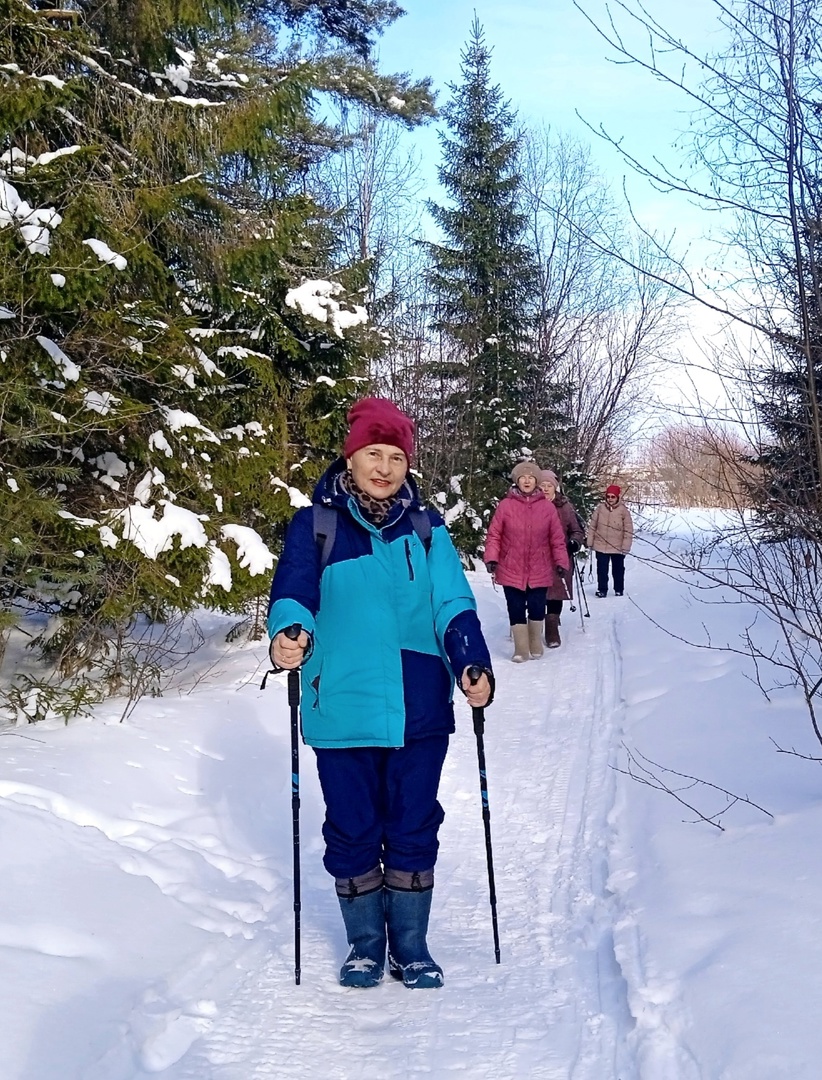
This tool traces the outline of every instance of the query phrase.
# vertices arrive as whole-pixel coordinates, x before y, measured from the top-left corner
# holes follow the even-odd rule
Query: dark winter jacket
[[[429,551],[413,526],[406,510],[420,507],[415,481],[409,476],[384,524],[379,529],[362,517],[356,501],[338,483],[346,462],[339,458],[321,478],[314,492],[314,502],[333,506],[339,511],[334,541],[327,564],[321,573],[320,552],[313,533],[313,508],[298,509],[290,525],[272,585],[268,625],[270,637],[297,622],[311,635],[313,648],[302,667],[302,720],[304,740],[315,747],[400,746],[410,739],[454,731],[453,702],[454,679],[473,663],[491,672],[490,657],[476,613],[476,603],[441,516],[427,509],[432,528]]]
[[[573,557],[574,553],[571,547],[572,541],[576,546],[576,551],[585,542],[585,535],[573,505],[561,492],[557,491],[553,503],[559,517],[563,530],[570,560],[573,566]],[[550,600],[564,600],[573,598],[573,574],[569,573],[565,579],[565,584],[558,581],[549,588],[547,596]]]
[[[561,586],[554,570],[559,565],[567,571],[570,567],[564,532],[554,505],[539,489],[527,496],[514,486],[497,507],[488,529],[484,553],[485,564],[496,562],[495,578],[499,584],[523,590],[529,587],[549,587],[555,584]]]

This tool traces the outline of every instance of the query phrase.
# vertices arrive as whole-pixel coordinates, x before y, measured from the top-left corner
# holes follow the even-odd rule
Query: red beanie
[[[612,484],[606,488],[606,495],[614,495],[619,497],[621,493],[621,489],[619,485]]]
[[[347,458],[360,449],[371,444],[384,444],[397,447],[403,451],[410,462],[413,456],[414,442],[414,422],[390,400],[377,398],[364,398],[357,402],[350,410],[347,417],[350,427],[343,449],[343,454]]]

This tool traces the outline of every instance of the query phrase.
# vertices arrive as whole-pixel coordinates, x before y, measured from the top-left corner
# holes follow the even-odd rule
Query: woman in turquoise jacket
[[[455,678],[473,707],[491,702],[493,674],[474,599],[441,516],[420,505],[417,488],[407,471],[413,454],[413,422],[387,399],[366,398],[351,408],[344,454],[319,480],[311,507],[299,510],[292,520],[274,578],[268,624],[273,664],[284,669],[302,666],[302,737],[314,748],[326,808],[324,865],[334,878],[351,950],[339,974],[343,986],[375,986],[383,977],[387,943],[390,972],[410,987],[442,986],[442,969],[431,959],[426,940],[442,811],[437,799],[440,774],[454,724],[453,693]],[[466,670],[476,664],[483,672],[472,686]],[[296,623],[302,630],[295,641],[283,632]]]

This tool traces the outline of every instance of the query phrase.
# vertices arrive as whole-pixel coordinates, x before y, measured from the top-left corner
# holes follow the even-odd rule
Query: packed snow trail
[[[582,634],[578,614],[565,613],[562,648],[537,662],[511,665],[503,600],[483,573],[472,577],[496,664],[500,693],[487,715],[486,744],[503,964],[495,966],[475,744],[468,708],[458,699],[458,724],[441,789],[446,811],[430,938],[447,976],[442,991],[412,992],[392,982],[370,991],[340,990],[335,976],[347,949],[332,884],[320,865],[322,809],[311,750],[302,751],[303,983],[293,985],[289,716],[283,677],[260,693],[267,643],[228,641],[230,618],[202,610],[190,630],[193,653],[169,670],[164,696],[139,700],[124,719],[124,700],[105,701],[89,717],[0,730],[0,961],[0,1079],[11,1080],[246,1080],[470,1075],[489,1080],[817,1080],[822,1038],[814,1013],[822,951],[817,926],[822,874],[812,857],[822,825],[817,763],[774,752],[773,738],[811,758],[818,752],[800,693],[790,689],[764,697],[735,649],[752,627],[751,608],[699,595],[641,557],[631,562],[628,596],[594,600]],[[662,779],[683,778],[693,811],[659,790],[621,775],[633,755]],[[7,639],[4,672],[35,671],[25,634]],[[722,816],[725,832],[694,822],[698,813]],[[743,792],[766,810],[727,797],[723,792]],[[704,648],[706,635],[733,651]]]
[[[217,999],[212,1015],[183,1015],[154,1041],[154,1056],[142,1057],[147,1076],[160,1073],[172,1080],[265,1080],[290,1077],[380,1078],[471,1073],[473,1078],[569,1080],[634,1080],[636,1073],[625,1044],[632,1025],[624,982],[615,959],[607,882],[608,818],[614,798],[613,762],[620,735],[619,656],[615,624],[622,600],[600,604],[581,632],[579,613],[563,612],[563,647],[525,665],[512,665],[503,600],[483,574],[472,575],[497,674],[497,702],[487,711],[485,735],[502,963],[495,965],[475,741],[468,708],[462,702],[439,796],[445,808],[429,944],[447,979],[443,991],[414,993],[389,979],[373,991],[342,990],[335,977],[347,947],[332,884],[321,867],[321,805],[310,749],[302,749],[302,985],[294,986],[290,881],[271,911],[264,949],[258,940],[235,958],[231,992],[221,1002],[219,988],[200,987],[204,1000]],[[266,726],[288,728],[285,693],[268,696]],[[291,821],[282,797],[282,831]],[[288,760],[271,764],[287,773]]]

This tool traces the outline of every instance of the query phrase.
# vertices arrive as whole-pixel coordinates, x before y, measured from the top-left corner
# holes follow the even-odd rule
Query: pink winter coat
[[[528,587],[549,587],[559,583],[554,567],[561,566],[568,572],[570,566],[564,531],[555,507],[539,489],[527,496],[517,488],[512,488],[498,506],[490,523],[485,544],[484,562],[497,562],[495,577],[498,584],[524,590]]]

